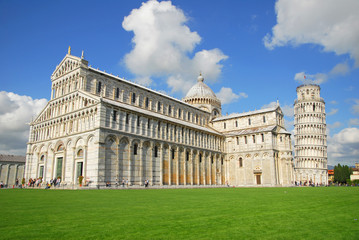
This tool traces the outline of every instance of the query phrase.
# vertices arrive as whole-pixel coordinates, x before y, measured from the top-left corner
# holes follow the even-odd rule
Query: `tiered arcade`
[[[327,184],[327,146],[326,125],[325,104],[324,100],[320,97],[320,89],[319,85],[309,84],[297,87],[297,99],[294,106],[294,113],[295,121],[294,125],[295,129],[295,164],[296,180],[298,183],[307,184],[311,183],[324,185]]]

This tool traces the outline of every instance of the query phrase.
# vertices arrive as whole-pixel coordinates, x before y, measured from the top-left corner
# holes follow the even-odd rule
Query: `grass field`
[[[359,188],[350,187],[304,188],[229,188],[207,189],[162,189],[128,190],[43,190],[18,189],[0,190],[0,239],[157,239],[359,239]]]

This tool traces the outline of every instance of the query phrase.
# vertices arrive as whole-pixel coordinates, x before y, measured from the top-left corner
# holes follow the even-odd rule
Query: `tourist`
[[[17,179],[16,177],[15,186],[18,187],[19,181],[18,177]]]
[[[126,179],[126,185],[128,188],[129,184],[128,179]]]
[[[0,184],[0,188],[3,188],[4,186],[3,181],[1,181]]]
[[[122,181],[121,185],[122,183],[122,187],[124,187],[125,183],[125,179],[123,177]]]

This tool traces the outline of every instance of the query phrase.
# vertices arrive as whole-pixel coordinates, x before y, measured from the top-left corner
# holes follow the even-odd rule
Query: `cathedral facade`
[[[142,185],[147,179],[151,185],[204,185],[267,186],[291,186],[294,182],[294,168],[290,135],[284,127],[283,114],[279,105],[274,107],[240,114],[233,114],[225,116],[221,115],[221,103],[214,93],[204,82],[204,78],[199,76],[197,82],[182,100],[177,99],[91,67],[85,59],[71,55],[70,51],[56,68],[51,77],[52,84],[51,99],[38,116],[30,123],[30,133],[26,157],[25,178],[42,178],[44,183],[49,182],[51,178],[61,179],[63,186],[74,187],[79,186],[79,178],[83,177],[84,183],[90,187],[100,187],[125,180],[131,185]]]

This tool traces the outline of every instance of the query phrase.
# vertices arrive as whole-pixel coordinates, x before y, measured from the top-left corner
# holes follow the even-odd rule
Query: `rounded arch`
[[[76,148],[81,147],[85,145],[85,142],[83,138],[81,137],[77,137],[75,141],[74,140],[74,145]]]
[[[55,152],[61,151],[65,150],[65,146],[66,146],[63,141],[60,140],[56,142],[54,150],[55,150]]]
[[[118,137],[116,135],[112,134],[108,134],[105,138],[105,143],[106,143],[110,140],[111,140],[115,143],[118,144],[119,140],[118,142]]]
[[[85,143],[87,145],[89,145],[89,142],[93,140],[94,136],[95,135],[91,134],[86,138]]]

